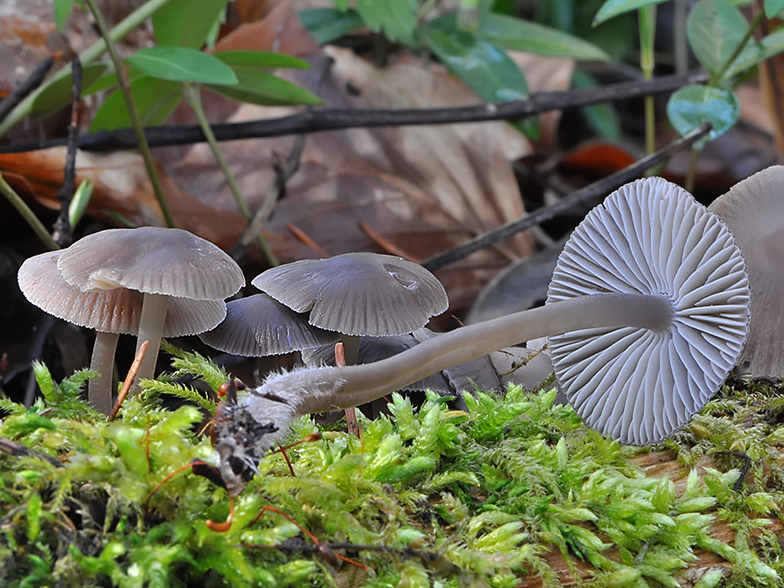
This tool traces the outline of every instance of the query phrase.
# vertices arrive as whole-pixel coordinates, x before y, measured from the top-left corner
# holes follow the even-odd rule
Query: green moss
[[[192,460],[215,461],[208,439],[199,436],[203,412],[191,406],[165,411],[156,398],[169,391],[209,409],[212,400],[167,378],[146,383],[144,393],[127,401],[115,423],[106,423],[77,397],[88,374],[81,372],[56,385],[42,365],[35,368],[46,398],[29,409],[6,402],[0,435],[62,460],[62,468],[35,457],[0,457],[0,585],[7,586],[332,586],[513,586],[534,575],[547,585],[558,581],[548,553],[554,552],[585,586],[678,586],[681,572],[697,559],[698,549],[712,551],[726,560],[730,576],[713,567],[700,581],[702,585],[767,586],[781,583],[781,544],[768,527],[770,512],[777,513],[784,503],[781,488],[782,403],[777,385],[735,380],[683,431],[662,445],[676,451],[680,462],[693,469],[679,491],[670,479],[648,477],[629,459],[648,450],[624,447],[585,428],[570,407],[554,406],[555,390],[532,393],[512,387],[504,399],[480,393],[466,399],[470,412],[450,411],[444,399],[432,393],[418,410],[401,395],[393,395],[389,417],[362,422],[364,443],[339,431],[325,432],[320,440],[288,449],[295,477],[279,452],[268,455],[259,465],[260,472],[236,501],[235,522],[226,534],[210,530],[206,520],[224,521],[230,512],[226,492],[186,469],[150,495],[165,478]],[[178,372],[194,374],[217,388],[226,376],[202,357],[175,352]],[[265,504],[283,511],[336,553],[365,565],[367,571],[344,563],[338,571],[294,523],[270,510],[253,522]],[[290,438],[296,440],[319,430],[310,418],[297,420]],[[713,538],[709,531],[723,521],[736,531],[731,544]],[[704,468],[700,458],[715,453],[717,459]],[[738,482],[748,455],[749,473]]]

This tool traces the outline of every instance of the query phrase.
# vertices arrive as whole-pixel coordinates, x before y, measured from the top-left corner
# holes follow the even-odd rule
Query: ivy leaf
[[[238,101],[261,105],[321,104],[321,100],[314,94],[287,81],[268,73],[246,68],[235,68],[234,72],[238,83],[234,85],[209,85],[204,86],[213,91]]]
[[[694,144],[694,148],[700,150],[709,141],[717,138],[729,130],[738,119],[740,111],[739,103],[736,96],[731,90],[701,85],[689,85],[680,89],[672,95],[667,107],[668,116],[671,123],[682,136],[698,127],[703,121],[710,121],[713,126],[712,131],[704,138]]]
[[[764,5],[765,14],[766,18],[771,19],[775,17],[784,7],[784,0],[765,0]]]
[[[308,69],[310,66],[307,62],[292,56],[280,53],[263,51],[241,50],[234,51],[224,51],[212,54],[217,58],[227,65],[235,69],[238,67],[261,68],[287,68]]]
[[[151,77],[172,81],[205,84],[237,84],[237,78],[232,69],[215,56],[197,50],[184,47],[162,46],[139,50],[126,60]]]
[[[731,78],[742,73],[760,63],[784,51],[784,28],[779,28],[755,44],[748,46],[726,71],[724,78]]]
[[[356,4],[359,14],[366,25],[375,32],[381,32],[391,41],[411,42],[417,26],[416,16],[418,5],[416,0],[357,0]]]
[[[131,91],[143,126],[153,126],[163,124],[174,110],[182,97],[180,83],[156,78],[144,75],[131,80]],[[102,130],[110,130],[132,126],[122,92],[118,89],[110,94],[96,113],[90,127],[90,132],[96,132]]]
[[[153,26],[157,41],[159,46],[176,46],[186,48],[198,49],[202,47],[209,34],[224,11],[228,0],[198,0],[198,8],[194,6],[193,0],[171,0],[155,12],[152,17]]]
[[[325,44],[344,36],[348,33],[364,26],[362,18],[356,10],[350,9],[344,11],[330,8],[317,8],[297,12],[303,26],[319,45]]]
[[[715,74],[730,58],[741,42],[749,26],[745,18],[739,10],[727,0],[700,0],[690,13],[687,20],[687,36],[691,47],[695,55],[700,62],[711,74]],[[743,61],[749,49],[748,46],[738,58]]]
[[[593,21],[593,27],[618,15],[652,5],[662,3],[666,0],[607,0],[600,8],[597,12]]]
[[[29,114],[34,117],[41,117],[52,113],[70,104],[73,97],[73,80],[72,73],[55,79],[44,87],[34,100]],[[108,64],[99,62],[82,66],[82,87],[87,88],[106,71]]]

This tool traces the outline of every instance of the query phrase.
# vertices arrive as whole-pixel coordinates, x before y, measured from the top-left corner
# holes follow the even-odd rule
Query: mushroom
[[[719,215],[729,228],[744,255],[747,265],[752,294],[752,310],[748,336],[742,357],[749,362],[751,376],[784,377],[784,284],[782,277],[784,266],[784,166],[772,166],[753,175],[737,184],[710,205],[708,209]]]
[[[309,312],[308,322],[315,327],[341,333],[348,365],[356,362],[360,336],[383,336],[408,334],[424,326],[430,318],[445,311],[448,306],[447,295],[441,283],[427,270],[417,264],[394,256],[365,252],[345,254],[318,260],[303,260],[269,269],[252,280],[253,285],[298,313]]]
[[[682,426],[714,394],[740,355],[748,324],[750,292],[743,257],[726,226],[679,187],[660,178],[648,178],[623,186],[590,212],[574,233],[560,258],[546,306],[459,328],[383,361],[357,366],[300,370],[268,378],[264,384],[226,410],[217,424],[217,447],[224,476],[241,487],[239,463],[250,468],[287,429],[291,418],[303,414],[353,406],[369,401],[427,375],[526,340],[549,336],[555,371],[571,403],[589,426],[624,442],[641,445],[656,442]],[[238,426],[250,419],[258,423],[275,423],[277,432],[239,444]]]
[[[204,343],[216,349],[235,355],[262,358],[327,346],[331,351],[341,334],[311,326],[307,321],[307,315],[295,312],[266,294],[260,293],[226,303],[226,316],[221,323],[211,330],[198,336]]]
[[[85,293],[109,292],[116,289],[137,291],[142,298],[138,321],[138,336],[137,351],[143,341],[149,340],[149,347],[136,379],[152,377],[160,342],[166,323],[167,308],[172,297],[202,301],[212,301],[223,309],[213,322],[200,327],[201,332],[219,323],[225,314],[224,299],[239,290],[244,284],[244,278],[239,267],[228,255],[211,243],[184,230],[149,227],[132,229],[112,229],[93,234],[83,238],[61,252],[56,258],[57,270],[66,284]],[[109,300],[102,297],[95,297],[94,303]],[[118,300],[128,300],[130,295],[119,295]],[[113,307],[104,312],[124,312]],[[107,364],[101,361],[104,376]],[[103,336],[98,347],[103,348]]]
[[[88,386],[88,401],[97,410],[107,415],[112,407],[111,383],[115,350],[119,334],[138,334],[144,294],[138,291],[121,288],[110,290],[83,291],[67,283],[56,265],[63,251],[59,250],[31,257],[23,263],[18,273],[18,280],[21,290],[29,301],[46,312],[74,324],[96,330],[96,336],[90,368],[99,373],[98,377],[90,380]],[[163,336],[172,337],[193,334],[210,328],[225,315],[225,304],[220,300],[193,300],[172,297],[163,326]]]

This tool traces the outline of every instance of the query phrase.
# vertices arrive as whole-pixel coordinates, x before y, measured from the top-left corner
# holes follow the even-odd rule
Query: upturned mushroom
[[[748,336],[742,358],[749,361],[749,368],[752,376],[784,377],[784,281],[781,276],[784,271],[784,166],[771,166],[738,183],[725,194],[714,201],[708,208],[720,216],[730,229],[746,260],[752,295],[752,310]]]
[[[552,285],[546,306],[453,330],[381,362],[358,366],[301,370],[271,377],[264,384],[222,412],[216,427],[222,474],[240,489],[256,462],[287,429],[291,419],[297,415],[356,405],[371,400],[427,375],[522,341],[550,336],[553,364],[567,396],[588,425],[625,443],[648,444],[663,439],[685,423],[714,394],[740,355],[748,325],[750,292],[743,257],[726,226],[679,187],[659,178],[650,178],[625,185],[592,210],[571,237],[558,264],[558,275]],[[278,431],[240,444],[247,422],[274,424]]]
[[[21,289],[30,300],[48,313],[98,330],[92,365],[104,377],[88,385],[88,397],[102,407],[111,397],[110,382],[113,357],[118,333],[137,334],[139,345],[149,339],[149,348],[136,379],[152,377],[161,337],[199,333],[214,327],[225,315],[224,299],[237,291],[245,283],[241,270],[229,256],[209,242],[183,230],[143,227],[135,229],[112,229],[84,237],[67,249],[30,258],[21,267],[18,276]],[[184,317],[187,327],[177,323]],[[173,316],[167,320],[168,307]]]

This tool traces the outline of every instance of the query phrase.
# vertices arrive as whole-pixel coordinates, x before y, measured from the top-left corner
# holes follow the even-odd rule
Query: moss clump
[[[208,408],[212,402],[166,378],[147,384],[144,393],[126,403],[117,422],[107,424],[75,397],[87,375],[80,372],[57,386],[41,365],[36,371],[46,398],[28,410],[7,401],[2,406],[9,414],[0,423],[0,434],[62,461],[61,468],[38,457],[0,456],[0,586],[296,586],[512,586],[571,582],[588,586],[678,586],[690,573],[704,585],[770,586],[780,582],[781,547],[770,527],[781,505],[779,454],[784,430],[778,423],[781,405],[772,392],[728,387],[686,431],[666,443],[691,470],[677,485],[667,477],[648,477],[634,462],[644,450],[620,446],[583,427],[570,407],[554,406],[554,390],[532,393],[512,387],[504,400],[480,393],[466,399],[470,412],[450,411],[442,398],[431,394],[417,410],[401,395],[393,395],[389,417],[363,423],[363,442],[340,431],[323,431],[320,440],[300,444],[287,450],[294,477],[282,453],[269,454],[259,465],[260,472],[236,501],[236,516],[230,532],[216,533],[205,522],[225,520],[230,510],[225,491],[188,471],[176,475],[150,497],[156,486],[175,470],[194,459],[215,460],[209,442],[198,434],[205,413],[190,405],[168,411],[159,404],[160,392],[174,392]],[[178,352],[177,367],[218,385],[224,375],[202,358]],[[311,418],[296,421],[292,441],[318,431]],[[321,542],[320,548],[292,522],[270,510],[254,521],[265,504],[284,512]],[[694,564],[708,552],[726,563],[694,572]],[[707,470],[699,460],[724,450]],[[746,454],[752,464],[746,479],[739,481]],[[336,560],[331,554],[355,560],[367,569]],[[731,528],[732,534],[718,537],[719,525]]]

